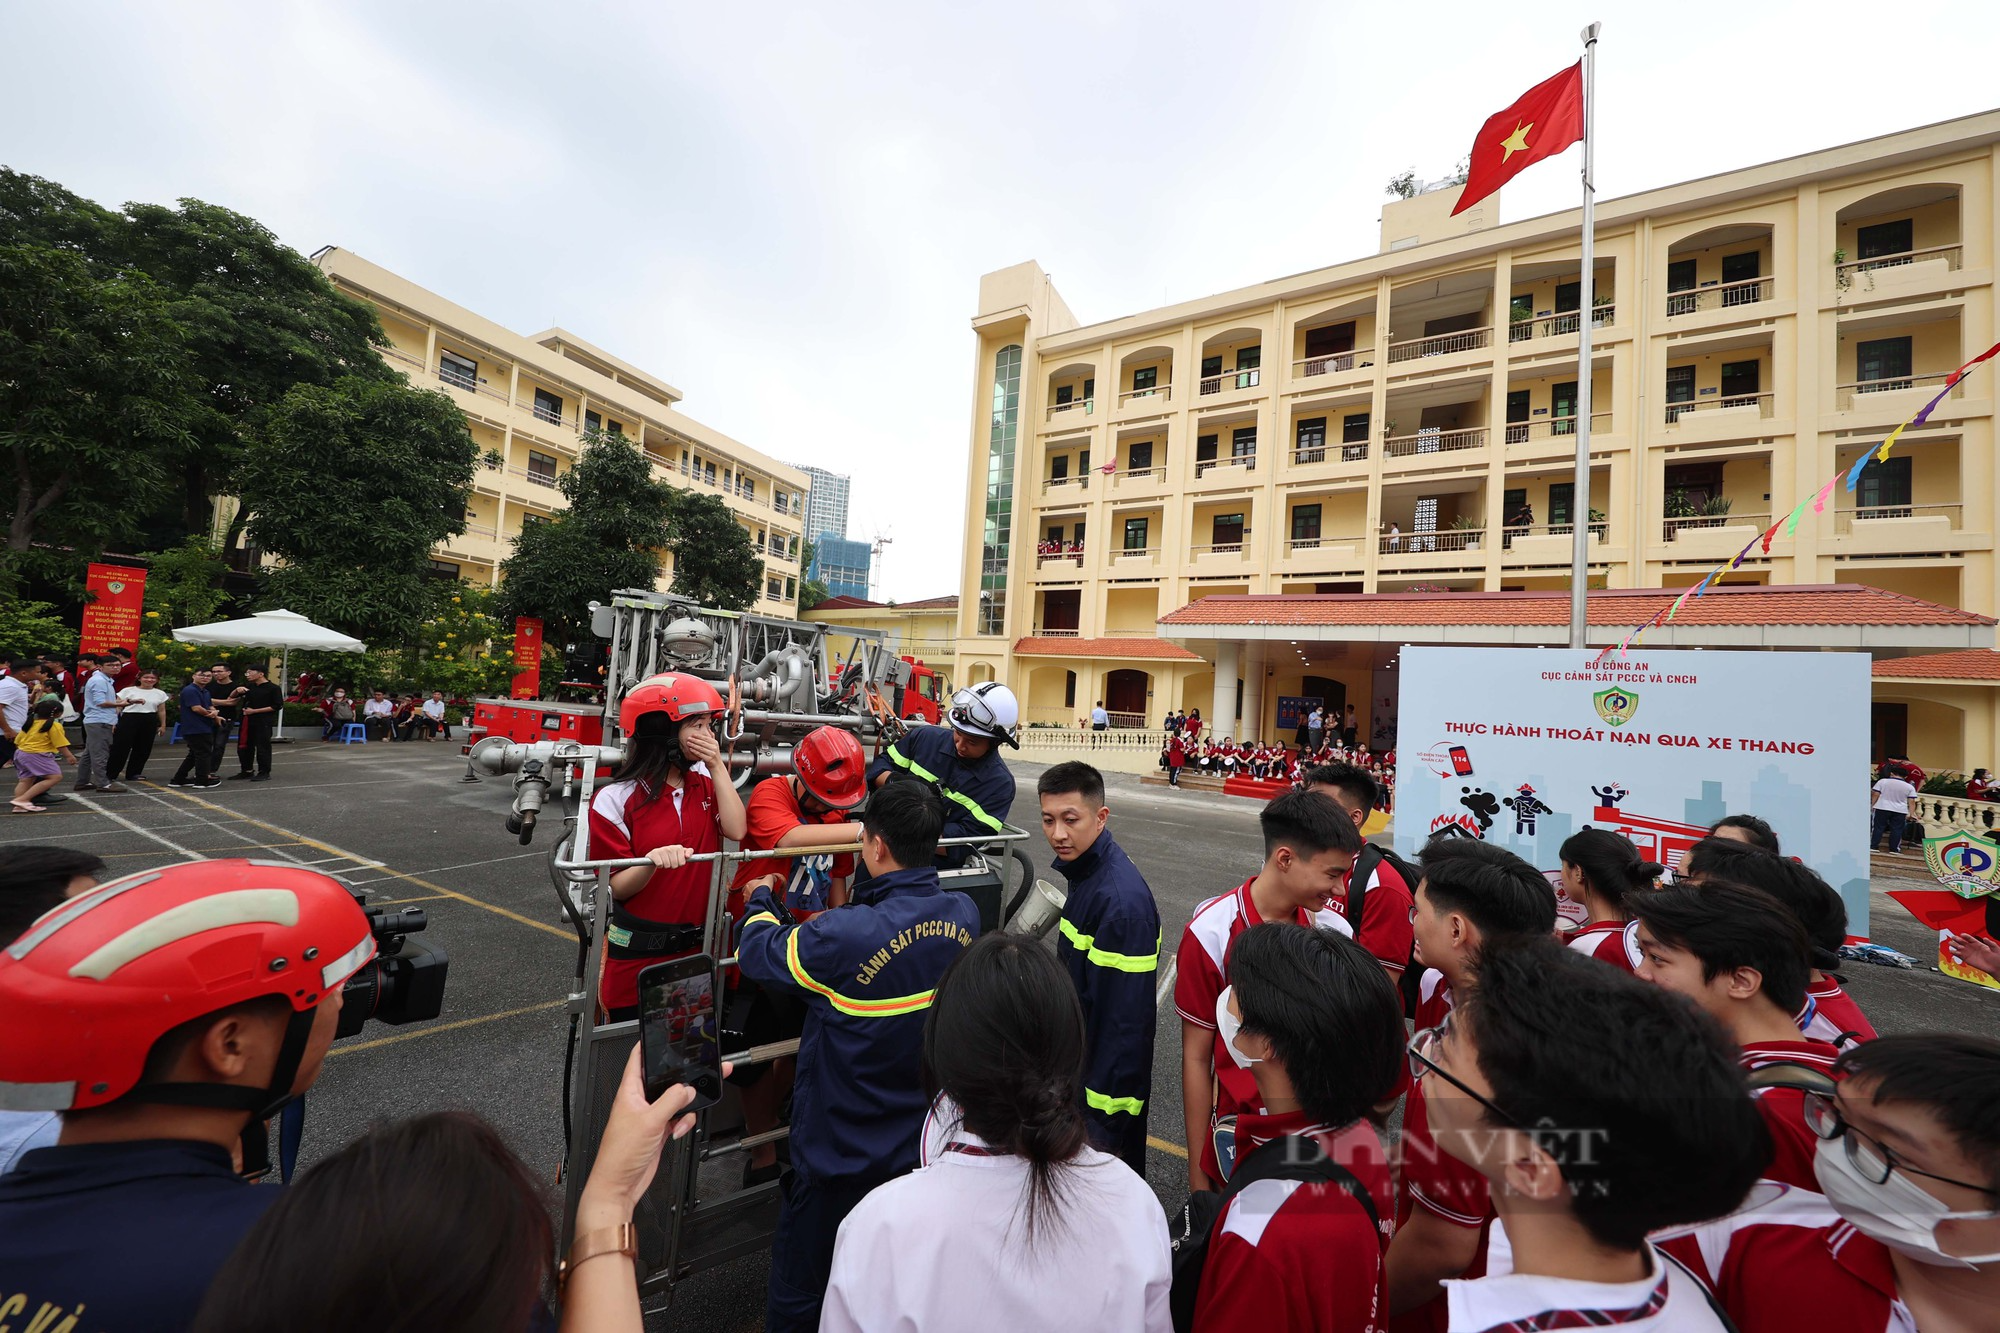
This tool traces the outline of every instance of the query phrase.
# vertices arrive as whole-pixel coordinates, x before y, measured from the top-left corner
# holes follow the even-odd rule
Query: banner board
[[[144,587],[147,569],[91,563],[87,565],[86,586],[91,600],[84,605],[79,642],[79,652],[93,652],[114,647],[123,647],[136,652],[141,629]]]
[[[1279,739],[1289,742],[1305,724],[1314,708],[1322,705],[1323,701],[1317,696],[1292,696],[1280,695],[1277,700],[1276,713],[1276,728]]]
[[[1544,871],[1560,870],[1559,847],[1570,834],[1586,826],[1610,828],[1632,839],[1643,856],[1675,869],[1687,848],[1724,814],[1751,813],[1770,821],[1786,853],[1811,866],[1843,895],[1852,936],[1868,932],[1868,746],[1871,659],[1866,654],[1646,650],[1593,668],[1594,651],[1410,646],[1401,650],[1395,839],[1398,850],[1411,857],[1432,835],[1475,837],[1513,851]]]
[[[543,638],[543,622],[536,618],[517,617],[514,641],[514,659],[517,667],[522,668],[513,678],[510,698],[534,698],[539,696],[539,677]]]

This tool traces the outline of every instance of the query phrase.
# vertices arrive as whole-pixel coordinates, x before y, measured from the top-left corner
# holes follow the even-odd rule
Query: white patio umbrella
[[[172,633],[176,641],[213,646],[267,646],[280,648],[283,654],[279,684],[282,694],[288,683],[289,650],[294,649],[364,653],[368,648],[363,642],[312,622],[304,616],[281,609],[261,612],[246,618],[177,629]],[[283,737],[283,710],[280,706],[275,736]]]

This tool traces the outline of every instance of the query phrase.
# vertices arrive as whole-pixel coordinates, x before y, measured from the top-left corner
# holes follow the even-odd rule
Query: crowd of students
[[[1170,727],[1157,764],[1177,787],[1184,770],[1211,777],[1241,777],[1303,785],[1306,771],[1329,764],[1351,764],[1368,772],[1381,791],[1380,809],[1392,809],[1395,780],[1395,751],[1373,752],[1363,743],[1350,747],[1336,737],[1294,748],[1277,743],[1237,742],[1232,738],[1207,739],[1200,737],[1198,716],[1185,728]]]
[[[1361,764],[1317,765],[1261,810],[1262,863],[1194,911],[1174,955],[1189,1201],[1169,1220],[1144,1182],[1160,920],[1144,877],[1114,840],[1102,779],[1084,764],[1056,765],[1037,782],[1043,829],[1069,890],[1053,955],[1027,936],[987,933],[935,874],[950,798],[907,771],[949,769],[950,728],[929,728],[877,774],[832,740],[743,800],[705,774],[716,754],[705,700],[677,696],[666,718],[593,816],[593,837],[650,863],[613,876],[613,895],[658,913],[655,884],[690,885],[691,823],[773,850],[859,838],[861,858],[753,874],[740,885],[742,971],[805,1009],[766,1327],[835,1329],[1539,1330],[1614,1325],[1638,1332],[1988,1330],[2000,1305],[2000,1042],[1983,1036],[1877,1035],[1833,972],[1846,921],[1840,897],[1753,816],[1731,816],[1692,849],[1671,882],[1619,835],[1586,828],[1562,844],[1562,891],[1588,918],[1564,932],[1549,879],[1509,852],[1469,839],[1431,842],[1413,864],[1361,838],[1381,790]],[[202,861],[96,887],[102,864],[52,852],[4,863],[0,1053],[0,1215],[0,1311],[117,1329],[549,1328],[553,1288],[563,1329],[639,1329],[631,1222],[669,1136],[689,1129],[684,1089],[647,1103],[633,1063],[612,1108],[570,1238],[551,1235],[543,1186],[477,1118],[451,1112],[378,1127],[281,1190],[240,1188],[260,1118],[318,1074],[345,975],[368,959],[367,924],[339,884],[305,868]],[[865,784],[873,792],[858,827],[839,827]],[[977,793],[985,750],[957,780]]]

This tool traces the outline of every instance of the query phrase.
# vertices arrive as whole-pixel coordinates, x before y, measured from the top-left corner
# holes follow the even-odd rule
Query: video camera
[[[441,1013],[449,960],[443,948],[406,938],[427,928],[426,911],[416,907],[396,909],[366,906],[364,890],[348,888],[367,916],[377,949],[375,957],[345,981],[335,1039],[356,1035],[370,1018],[396,1026],[435,1018]]]

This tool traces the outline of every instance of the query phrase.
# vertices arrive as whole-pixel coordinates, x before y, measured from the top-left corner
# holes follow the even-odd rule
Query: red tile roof
[[[883,608],[885,604],[846,595],[840,595],[828,599],[806,609],[810,611],[858,609],[872,609]]]
[[[959,596],[954,594],[915,601],[896,603],[895,610],[955,610],[959,604]]]
[[[1554,591],[1357,594],[1244,594],[1206,596],[1161,618],[1161,625],[1440,626],[1556,626],[1568,623],[1570,592]],[[1674,626],[1810,625],[1991,626],[1996,621],[1970,612],[1863,585],[1833,584],[1766,587],[1760,585],[1718,586],[1685,604],[1674,620]],[[1681,593],[1680,589],[1595,590],[1588,594],[1587,619],[1592,626],[1618,627],[1643,625]]]
[[[885,603],[844,595],[830,598],[805,609],[815,611],[826,610],[875,609],[905,611],[950,610],[958,608],[958,595],[941,596],[912,602],[894,603]]]
[[[2000,652],[1989,650],[1968,650],[1963,651],[1876,660],[1873,664],[1872,675],[1878,678],[1916,678],[2000,682]]]
[[[1019,655],[1167,660],[1172,661],[1206,661],[1197,654],[1159,638],[1083,638],[1028,636],[1017,640],[1012,651]]]

